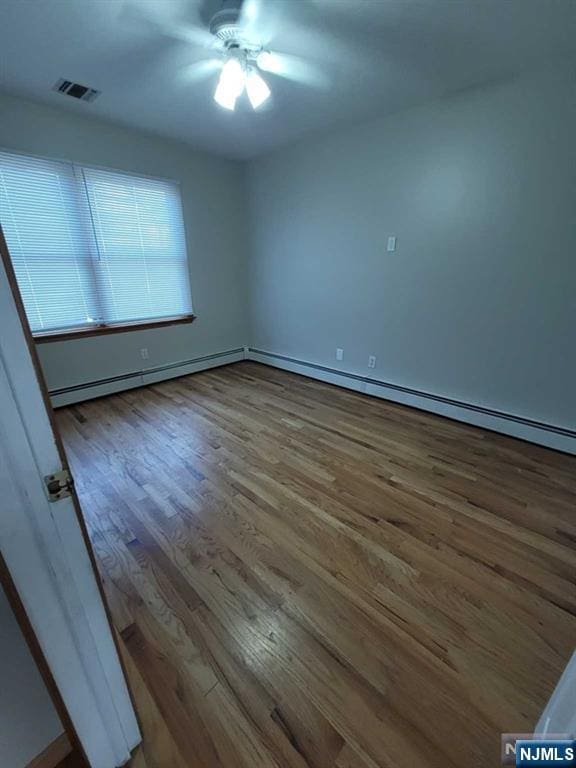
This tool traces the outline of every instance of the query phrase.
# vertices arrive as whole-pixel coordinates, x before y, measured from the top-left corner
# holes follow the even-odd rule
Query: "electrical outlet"
[[[141,348],[140,350],[140,354],[142,359],[148,359],[149,357],[148,348]]]
[[[368,368],[374,369],[376,364],[376,356],[372,355],[370,355],[368,359]]]
[[[343,349],[339,348],[337,348],[336,351],[336,359],[340,361],[343,360]]]
[[[396,240],[397,240],[396,236],[390,236],[388,237],[387,246],[387,251],[390,252],[394,252],[396,249]]]

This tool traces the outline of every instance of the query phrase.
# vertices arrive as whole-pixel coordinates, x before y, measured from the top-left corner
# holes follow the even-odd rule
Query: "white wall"
[[[43,681],[23,637],[3,590],[0,589],[0,765],[6,768],[23,768],[64,731]]]
[[[576,323],[576,95],[573,72],[548,71],[511,82],[460,93],[419,108],[303,142],[255,161],[248,170],[251,199],[251,283],[252,345],[258,348],[374,377],[400,385],[570,428],[576,427],[576,358],[574,340]],[[398,237],[397,253],[386,254],[387,235]],[[375,372],[366,368],[369,354],[378,356]],[[344,361],[336,362],[335,347],[344,347]]]
[[[141,370],[144,364],[139,349],[146,346],[150,352],[145,366],[151,368],[243,346],[247,335],[245,262],[246,254],[244,170],[242,164],[198,152],[190,147],[6,95],[0,95],[0,147],[155,176],[170,178],[180,181],[189,255],[193,304],[197,319],[193,324],[39,345],[40,354],[49,389],[60,388]]]

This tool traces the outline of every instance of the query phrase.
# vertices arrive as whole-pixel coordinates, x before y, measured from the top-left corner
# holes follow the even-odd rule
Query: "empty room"
[[[501,765],[576,765],[576,1],[557,0],[2,0],[0,11],[0,515],[0,766],[7,768],[490,768]]]

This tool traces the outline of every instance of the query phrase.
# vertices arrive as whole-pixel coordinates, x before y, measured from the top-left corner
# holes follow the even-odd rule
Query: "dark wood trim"
[[[72,747],[69,739],[66,733],[63,733],[53,741],[39,754],[28,764],[27,768],[57,768],[72,752]]]
[[[43,401],[48,416],[63,469],[70,469],[59,428],[57,424],[40,361],[31,331],[3,231],[0,224],[0,258],[3,264],[21,323],[25,339],[35,372]],[[118,639],[112,623],[111,612],[105,593],[79,500],[74,487],[71,496],[83,540],[87,550],[100,596],[103,603],[108,623],[132,704],[141,731],[141,723],[135,704],[135,699],[120,649]],[[83,748],[40,646],[19,598],[22,615],[27,621],[27,631],[26,638],[29,643],[35,643],[44,665],[37,663],[73,746],[77,749],[88,767],[89,764]],[[4,562],[5,574],[10,574]],[[1,570],[0,581],[3,581]]]
[[[195,314],[153,320],[138,321],[127,323],[105,324],[83,328],[59,331],[51,331],[44,333],[33,334],[33,340],[35,344],[47,343],[51,343],[89,337],[116,333],[120,333],[159,328],[168,326],[192,323],[196,318]]]

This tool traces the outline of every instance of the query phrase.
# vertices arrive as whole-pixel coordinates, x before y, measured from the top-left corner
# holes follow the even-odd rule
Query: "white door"
[[[67,462],[53,428],[28,341],[28,328],[24,329],[10,283],[5,242],[0,229],[0,248],[4,261],[0,261],[0,533],[0,548],[27,615],[92,768],[116,768],[130,759],[130,752],[140,741],[139,730],[105,609],[88,542],[75,495],[49,502],[44,478],[60,471]]]

